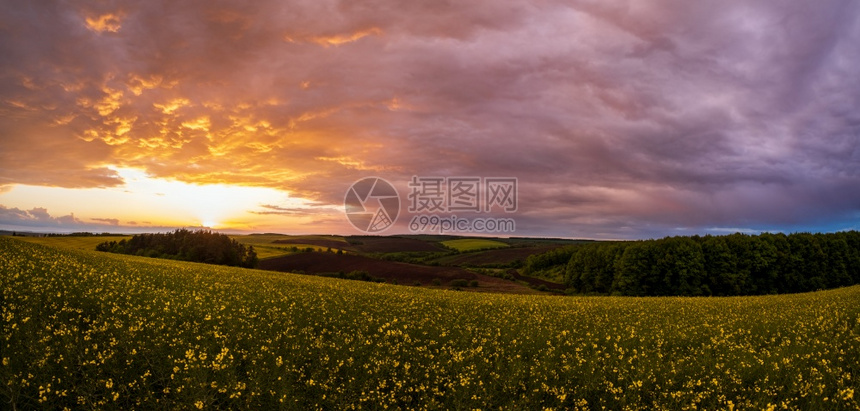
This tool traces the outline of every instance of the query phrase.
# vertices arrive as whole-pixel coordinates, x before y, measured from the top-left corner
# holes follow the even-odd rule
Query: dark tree
[[[565,283],[574,293],[614,295],[719,295],[724,296],[805,292],[860,283],[860,233],[851,231],[829,234],[798,233],[789,235],[766,233],[755,236],[738,233],[726,236],[667,237],[663,239],[632,242],[598,242],[557,249],[543,254],[530,256],[525,263],[525,272],[534,274],[550,272],[563,269]]]
[[[102,251],[143,256],[173,259],[213,264],[254,268],[258,262],[258,258],[253,246],[247,248],[226,235],[205,230],[192,231],[185,229],[179,229],[171,233],[143,234],[135,235],[130,239],[126,240],[105,242],[98,245],[95,250]]]

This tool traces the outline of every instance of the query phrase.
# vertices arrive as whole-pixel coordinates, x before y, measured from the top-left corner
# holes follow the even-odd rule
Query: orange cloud
[[[168,102],[163,104],[157,103],[153,103],[153,106],[161,110],[165,114],[171,114],[178,109],[182,107],[190,105],[190,101],[185,98],[175,98]]]
[[[97,32],[110,32],[115,33],[119,31],[121,27],[121,22],[122,16],[120,15],[108,13],[109,14],[103,14],[96,17],[86,17],[85,20],[86,27],[91,30]]]
[[[767,5],[699,3],[666,7],[548,1],[537,6],[509,1],[447,2],[405,2],[397,7],[368,8],[363,2],[341,2],[335,6],[311,1],[292,1],[288,9],[276,1],[151,3],[118,0],[105,9],[98,4],[10,2],[0,21],[9,41],[0,42],[0,159],[0,186],[115,187],[127,183],[111,167],[139,168],[156,177],[200,184],[220,183],[274,188],[331,205],[342,201],[345,187],[369,172],[403,182],[413,175],[518,176],[536,212],[535,222],[566,215],[579,228],[610,217],[624,225],[639,218],[660,224],[705,222],[738,227],[744,221],[801,219],[803,215],[843,215],[859,205],[856,118],[860,85],[853,75],[860,65],[851,18],[836,21],[827,16],[853,16],[852,11],[834,6],[799,9],[794,13]],[[782,213],[767,212],[763,192],[801,204]],[[737,201],[713,200],[721,193]]]
[[[201,117],[192,120],[186,121],[181,123],[182,127],[184,127],[193,130],[199,130],[208,131],[211,125],[210,118],[205,116]]]
[[[347,34],[341,34],[326,36],[315,36],[310,38],[310,41],[327,47],[330,46],[338,46],[347,43],[355,42],[356,41],[367,36],[374,35],[379,35],[383,34],[381,29],[375,27]]]
[[[151,75],[148,79],[134,74],[131,74],[127,85],[128,89],[136,96],[140,96],[145,90],[151,90],[163,85],[163,76],[159,75]],[[167,85],[168,88],[173,85]]]

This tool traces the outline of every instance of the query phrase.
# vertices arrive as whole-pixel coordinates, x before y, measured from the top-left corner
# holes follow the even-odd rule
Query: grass
[[[252,234],[250,235],[231,235],[230,237],[243,244],[256,246],[262,244],[271,244],[275,241],[280,240],[321,240],[336,241],[344,243],[344,246],[348,245],[347,241],[341,236],[317,235],[301,235],[295,236],[291,235],[271,234]]]
[[[296,246],[297,252],[303,252],[310,248],[317,252],[327,252],[330,248],[316,245],[304,244],[274,244],[270,246],[264,245],[255,245],[254,248],[257,253],[259,259],[264,259],[277,257],[296,253],[292,248]],[[332,248],[331,252],[337,252],[337,249]]]
[[[256,234],[254,235],[236,235],[230,237],[245,245],[253,245],[260,259],[272,258],[292,254],[292,247],[295,246],[302,251],[308,248],[312,248],[316,251],[326,251],[328,247],[306,244],[272,244],[272,241],[283,239],[311,239],[315,238],[342,241],[345,247],[348,243],[341,237],[331,236],[291,236],[271,234]],[[131,238],[131,236],[92,236],[88,237],[62,236],[54,236],[52,237],[15,237],[31,243],[81,250],[94,250],[98,244],[109,241],[118,241]]]
[[[343,237],[335,236],[310,235],[304,236],[293,236],[274,234],[254,234],[250,235],[235,235],[229,236],[244,245],[253,245],[259,259],[267,259],[292,254],[292,247],[297,247],[301,252],[307,248],[311,248],[317,251],[327,251],[328,247],[322,247],[317,245],[305,244],[278,244],[273,242],[279,240],[322,240],[337,241],[341,243],[345,246],[349,245]],[[338,251],[332,247],[332,251]]]
[[[472,238],[467,238],[465,239],[459,239],[443,241],[440,243],[449,248],[452,248],[460,252],[465,252],[479,250],[501,248],[509,247],[509,245],[499,241],[486,239]]]
[[[775,409],[857,410],[860,382],[860,286],[799,295],[719,298],[645,298],[525,296],[464,293],[332,279],[48,247],[0,237],[0,399],[4,407],[23,409],[227,408],[232,409],[545,409]]]
[[[79,237],[73,236],[55,236],[51,237],[15,237],[31,243],[81,250],[95,250],[97,245],[104,242],[126,240],[131,238],[131,236],[83,236]]]
[[[264,259],[278,257],[285,255],[292,254],[292,252],[289,247],[277,246],[254,245],[254,249],[257,254],[258,259]]]

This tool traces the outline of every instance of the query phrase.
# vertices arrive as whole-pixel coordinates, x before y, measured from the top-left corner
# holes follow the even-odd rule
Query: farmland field
[[[335,245],[334,249],[342,248],[347,244],[343,238],[338,236],[289,236],[277,234],[254,234],[250,235],[232,235],[231,238],[244,245],[254,247],[259,259],[266,259],[292,254],[291,250],[294,246],[302,250],[310,247],[316,251],[324,251],[328,248],[313,243],[320,240],[330,242]],[[295,243],[286,244],[276,243],[285,239],[290,239]]]
[[[252,234],[250,235],[231,235],[230,237],[243,244],[256,246],[259,245],[265,245],[275,243],[276,241],[291,240],[299,243],[303,242],[308,244],[312,244],[317,241],[324,241],[344,246],[348,243],[340,236],[307,235],[297,236],[292,236],[277,234]]]
[[[461,253],[443,256],[435,259],[434,262],[443,265],[469,266],[500,265],[509,265],[518,260],[521,262],[524,261],[531,255],[544,253],[553,249],[560,247],[559,245],[540,245],[536,246],[524,246],[492,249],[481,252]]]
[[[461,252],[486,249],[502,248],[509,247],[509,245],[499,241],[487,239],[469,238],[462,239],[459,239],[443,241],[440,243]]]
[[[339,241],[334,239],[338,237],[320,236],[288,236],[271,234],[273,235],[235,235],[230,237],[241,244],[254,246],[259,259],[266,259],[291,254],[294,246],[301,250],[309,248],[319,251],[326,251],[327,247],[311,244],[302,243],[299,239],[306,239],[310,241],[321,239],[326,239],[330,241]],[[98,244],[111,241],[129,240],[131,236],[119,236],[62,236],[40,237],[17,237],[22,240],[33,243],[64,248],[70,248],[80,250],[94,250]],[[296,239],[295,243],[285,244],[271,243],[282,238]],[[344,245],[348,244],[341,239],[340,243]]]
[[[702,298],[565,297],[466,293],[332,279],[50,247],[0,236],[0,400],[3,408],[81,409],[177,408],[306,409],[601,409],[860,409],[860,286],[805,294],[752,297]]]
[[[119,235],[117,236],[63,236],[41,237],[16,237],[19,239],[33,243],[60,247],[61,248],[69,248],[81,250],[95,250],[97,245],[104,242],[126,240],[130,239],[132,236],[123,236]]]
[[[449,288],[457,282],[474,281],[474,286],[461,288],[473,292],[536,294],[540,292],[519,283],[484,275],[456,267],[426,266],[381,260],[353,254],[339,255],[328,253],[309,253],[303,252],[277,258],[268,259],[260,262],[259,268],[273,271],[311,273],[323,274],[346,273],[353,271],[361,271],[378,280],[396,284],[438,288]]]

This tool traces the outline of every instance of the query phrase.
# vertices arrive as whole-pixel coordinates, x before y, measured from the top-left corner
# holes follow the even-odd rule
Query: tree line
[[[724,236],[667,237],[662,239],[631,242],[602,242],[559,248],[543,254],[530,256],[525,263],[524,272],[533,275],[562,272],[564,282],[573,293],[603,295],[660,296],[691,296],[708,295],[721,296],[793,293],[846,286],[860,283],[860,232],[850,231],[825,234],[796,233],[791,235],[767,233],[757,235],[735,234]]]
[[[103,242],[97,245],[96,250],[101,251],[125,254],[214,264],[252,268],[257,265],[258,258],[253,246],[246,247],[226,235],[206,230],[195,230],[179,229],[170,233],[138,234],[127,240]]]

